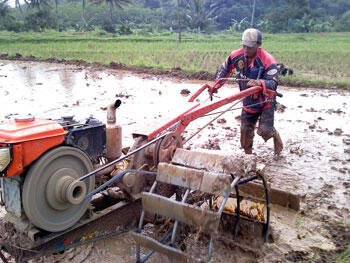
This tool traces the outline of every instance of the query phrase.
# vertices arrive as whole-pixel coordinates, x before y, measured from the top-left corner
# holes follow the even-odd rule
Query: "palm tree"
[[[132,0],[95,0],[96,5],[97,4],[100,4],[104,2],[105,1],[109,6],[109,20],[111,27],[113,24],[113,20],[112,20],[114,8],[115,5],[118,8],[122,9],[123,7],[123,5],[127,5],[132,3]],[[86,0],[82,0],[84,1]]]
[[[203,0],[187,0],[185,11],[184,21],[190,28],[198,30],[202,30],[208,27],[209,24],[216,19],[217,16],[213,16],[219,8],[219,5],[220,1],[214,2],[214,4],[211,4],[207,1]],[[209,8],[206,8],[206,4],[209,4]]]
[[[4,18],[8,15],[9,11],[8,0],[3,0],[1,1],[0,2],[0,18]]]
[[[24,16],[22,8],[20,3],[19,0],[15,0],[15,6],[19,8],[20,14],[22,19],[24,19]]]
[[[50,4],[50,0],[24,0],[26,4],[33,8],[41,9],[42,8],[47,10],[51,8]]]

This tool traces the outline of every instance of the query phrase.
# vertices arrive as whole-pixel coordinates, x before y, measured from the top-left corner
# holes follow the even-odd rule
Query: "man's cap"
[[[244,31],[242,35],[242,45],[248,46],[249,47],[253,47],[262,42],[262,35],[260,31],[254,28],[249,28]]]

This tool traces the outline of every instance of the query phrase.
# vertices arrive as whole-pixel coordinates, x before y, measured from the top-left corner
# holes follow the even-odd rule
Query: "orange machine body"
[[[38,119],[30,118],[32,119],[20,120],[15,120],[0,124],[0,147],[6,146],[10,145],[12,150],[11,157],[11,162],[2,176],[11,176],[20,175],[23,171],[24,168],[28,166],[40,156],[49,149],[61,144],[64,142],[64,135],[67,133],[60,124],[52,120]]]

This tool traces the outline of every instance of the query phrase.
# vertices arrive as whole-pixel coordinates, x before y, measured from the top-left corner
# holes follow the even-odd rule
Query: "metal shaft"
[[[159,140],[163,139],[167,134],[164,134],[160,136],[145,144],[131,152],[122,157],[119,158],[103,166],[102,166],[95,170],[79,178],[72,182],[72,184],[77,182],[80,181],[84,180],[89,177],[105,169],[110,166],[123,160],[138,152],[156,142]]]

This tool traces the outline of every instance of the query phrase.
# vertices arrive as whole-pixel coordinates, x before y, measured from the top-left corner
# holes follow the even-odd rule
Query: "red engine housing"
[[[0,124],[0,146],[6,146],[10,145],[12,149],[12,160],[6,171],[4,171],[3,176],[11,176],[20,175],[23,171],[24,168],[28,166],[46,151],[53,147],[61,144],[64,142],[67,131],[64,130],[62,126],[53,120],[37,119],[30,117],[31,118],[18,119]]]

